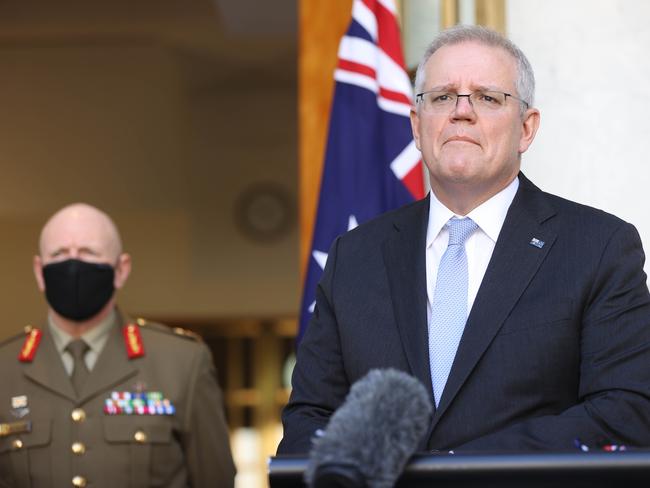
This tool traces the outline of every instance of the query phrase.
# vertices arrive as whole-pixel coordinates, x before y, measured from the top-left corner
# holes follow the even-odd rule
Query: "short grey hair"
[[[523,52],[511,41],[499,33],[483,26],[469,25],[457,25],[441,32],[427,48],[417,69],[415,79],[415,95],[424,91],[425,76],[425,66],[430,57],[439,49],[445,46],[460,44],[466,42],[474,42],[488,46],[501,48],[515,58],[518,74],[515,84],[518,97],[524,100],[531,108],[534,104],[535,80],[532,67]],[[522,105],[522,112],[525,110]]]

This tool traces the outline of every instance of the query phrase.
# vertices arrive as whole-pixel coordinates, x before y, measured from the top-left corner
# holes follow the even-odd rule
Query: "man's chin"
[[[446,165],[439,179],[454,184],[473,184],[479,177],[479,172],[476,163],[464,161],[457,161]]]

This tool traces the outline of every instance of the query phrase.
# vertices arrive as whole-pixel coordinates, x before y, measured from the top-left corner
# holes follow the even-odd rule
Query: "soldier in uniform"
[[[112,220],[104,212],[85,204],[74,204],[61,209],[44,226],[40,240],[40,254],[34,258],[34,270],[37,282],[49,305],[48,321],[40,328],[26,327],[24,332],[0,345],[0,484],[17,488],[66,487],[233,487],[235,472],[223,410],[222,395],[217,383],[211,355],[205,344],[194,334],[141,320],[133,321],[120,313],[115,304],[115,292],[125,284],[131,268],[130,256],[122,252],[119,234]]]

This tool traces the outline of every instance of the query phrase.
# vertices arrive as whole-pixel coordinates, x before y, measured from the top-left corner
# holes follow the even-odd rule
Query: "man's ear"
[[[43,265],[41,257],[38,255],[33,256],[33,270],[37,285],[40,291],[43,292],[45,291],[45,284],[43,276]]]
[[[525,112],[522,124],[522,131],[519,146],[519,153],[521,154],[525,152],[532,143],[540,124],[540,111],[534,108],[530,108]]]
[[[114,285],[115,289],[121,289],[125,284],[130,274],[131,268],[131,259],[130,255],[126,253],[122,253],[118,258],[117,264],[115,270]]]
[[[421,150],[420,143],[420,120],[419,115],[415,109],[416,108],[411,108],[410,115],[411,126],[414,140],[418,150]]]

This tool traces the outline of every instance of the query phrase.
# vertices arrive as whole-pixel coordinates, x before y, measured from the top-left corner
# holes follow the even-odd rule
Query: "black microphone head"
[[[366,488],[367,485],[363,475],[357,466],[353,465],[348,465],[340,463],[321,463],[315,469],[313,479],[312,488]]]
[[[419,380],[403,372],[392,369],[374,369],[354,384],[341,407],[334,412],[323,434],[314,440],[305,477],[309,487],[324,487],[322,476],[329,476],[339,484],[326,485],[331,487],[362,488],[388,488],[393,486],[409,458],[415,451],[430,424],[433,400]]]

